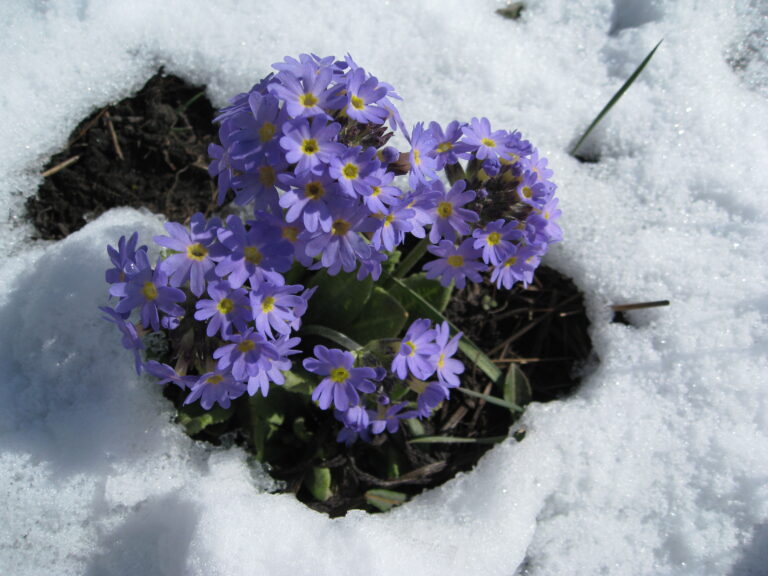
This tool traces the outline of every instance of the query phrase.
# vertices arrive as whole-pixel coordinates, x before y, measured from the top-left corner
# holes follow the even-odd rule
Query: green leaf
[[[423,436],[408,440],[408,443],[415,444],[439,443],[450,444],[496,444],[505,440],[508,436],[501,436],[481,438],[468,438],[445,436]]]
[[[465,337],[462,337],[459,342],[459,347],[468,358],[495,383],[500,382],[503,373],[472,341]],[[417,299],[424,308],[424,316],[438,322],[448,321],[450,326],[453,331],[458,332],[456,326],[449,322],[443,314],[418,293],[413,290],[402,280],[398,278],[391,278],[392,282],[410,293],[413,298]]]
[[[205,410],[197,403],[184,406],[178,411],[177,422],[183,426],[187,434],[191,436],[198,434],[210,426],[228,421],[233,416],[233,410],[221,408],[219,405],[215,405],[209,410]]]
[[[505,401],[522,407],[531,401],[532,392],[529,380],[517,363],[511,363],[506,374],[503,385],[503,397]]]
[[[506,408],[512,412],[522,413],[525,410],[520,406],[514,403],[492,396],[481,393],[471,390],[459,387],[454,389],[468,396],[484,400],[489,403]]]
[[[430,242],[428,238],[424,238],[408,252],[398,265],[392,275],[393,279],[398,278],[402,278],[408,274],[408,273],[426,253]]]
[[[353,351],[363,348],[360,344],[345,334],[328,327],[320,325],[306,325],[301,328],[300,333],[303,335],[315,335],[320,336],[337,344],[346,348],[351,351]]]
[[[407,501],[407,495],[403,493],[395,491],[383,489],[370,489],[365,494],[365,498],[368,503],[383,512],[385,512]]]
[[[654,48],[650,52],[628,79],[614,95],[598,114],[571,150],[570,153],[574,157],[579,148],[593,130],[600,122],[603,118],[619,100],[628,89],[634,82],[642,71],[650,61],[662,42],[661,39]]]
[[[295,368],[290,371],[283,371],[282,373],[285,379],[285,383],[283,385],[283,389],[290,392],[308,395],[311,395],[314,385],[316,381],[310,377],[303,369]]]
[[[303,318],[304,323],[325,326],[346,334],[353,321],[358,317],[370,298],[373,288],[373,281],[370,276],[361,281],[357,280],[354,273],[340,273],[334,276],[329,276],[326,270],[321,270],[312,279],[307,288],[317,286],[317,290],[311,298],[308,309]]]
[[[427,279],[425,273],[417,273],[401,281],[414,292],[419,295],[430,304],[436,310],[441,313],[444,311],[450,301],[453,290],[453,286],[443,287],[438,280],[431,279]],[[391,293],[399,299],[401,303],[413,317],[422,317],[429,312],[418,299],[414,298],[409,292],[401,288],[398,284],[394,284]]]
[[[395,338],[400,334],[408,318],[408,313],[398,300],[381,287],[376,286],[373,290],[369,300],[354,323],[348,330],[349,336],[356,341],[366,343],[374,339],[389,338]]]
[[[313,467],[309,474],[304,479],[304,483],[315,498],[320,501],[326,501],[332,496],[331,483],[332,479],[330,469],[323,467]]]

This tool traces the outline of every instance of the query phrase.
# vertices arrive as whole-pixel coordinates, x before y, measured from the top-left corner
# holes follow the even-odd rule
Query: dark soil
[[[188,85],[179,78],[157,73],[136,96],[96,111],[75,129],[65,150],[52,157],[44,172],[45,178],[36,196],[29,198],[26,205],[29,219],[33,222],[40,239],[60,239],[77,230],[110,208],[122,206],[145,207],[154,212],[164,214],[171,220],[183,221],[195,212],[207,212],[213,209],[213,184],[207,173],[207,147],[214,133],[212,122],[214,110],[204,94],[204,87]]]
[[[159,73],[134,97],[96,111],[73,132],[68,148],[51,159],[38,194],[27,202],[28,215],[42,239],[60,239],[111,207],[124,206],[145,207],[182,223],[194,212],[213,212],[215,188],[207,173],[207,147],[214,133],[213,108],[204,95],[204,87],[187,85],[181,79]],[[302,408],[303,424],[317,442],[331,447],[318,459],[316,449],[292,444],[292,435],[277,436],[273,454],[267,458],[270,473],[311,507],[337,517],[352,508],[367,508],[364,491],[381,487],[411,495],[444,482],[462,471],[470,469],[493,444],[408,444],[405,438],[415,435],[448,435],[466,438],[506,437],[515,418],[508,410],[456,392],[422,430],[377,437],[372,446],[359,443],[348,449],[334,440],[338,425],[330,414],[312,406]],[[578,367],[587,360],[592,350],[582,295],[570,280],[551,268],[541,267],[531,287],[499,292],[490,284],[472,285],[455,295],[445,314],[503,370],[518,365],[531,386],[518,389],[517,404],[566,397],[578,384]],[[314,465],[332,469],[336,493],[322,503],[312,498],[303,480]],[[218,443],[227,439],[247,446],[251,440],[242,430],[234,427],[235,420],[208,428],[194,437]],[[481,373],[467,369],[461,387],[496,396],[503,394]],[[397,461],[400,476],[393,479],[383,463]],[[183,400],[172,386],[165,392],[179,406]],[[297,396],[278,390],[269,397],[281,402],[280,394]],[[519,440],[525,433],[519,429],[515,436]],[[247,404],[237,410],[248,412]]]

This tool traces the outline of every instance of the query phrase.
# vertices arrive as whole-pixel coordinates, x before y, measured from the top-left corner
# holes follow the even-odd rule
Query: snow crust
[[[759,1],[530,0],[517,23],[497,17],[498,2],[447,0],[416,2],[299,2],[38,0],[0,3],[0,199],[3,205],[0,232],[0,573],[20,575],[237,574],[557,574],[768,575],[768,265],[763,251],[768,242],[768,12]],[[97,305],[104,303],[105,245],[137,228],[146,241],[162,227],[160,218],[128,209],[114,210],[58,244],[31,242],[22,214],[23,199],[35,192],[45,160],[64,145],[71,130],[89,111],[134,92],[159,67],[204,84],[217,105],[258,80],[282,57],[310,51],[323,55],[351,53],[365,68],[394,85],[405,99],[400,109],[408,122],[488,117],[496,127],[518,128],[548,156],[559,186],[566,242],[554,249],[547,262],[573,278],[586,294],[598,363],[587,370],[581,390],[567,401],[532,406],[525,415],[526,440],[499,445],[472,471],[384,516],[353,512],[336,521],[313,512],[287,495],[271,494],[272,481],[244,452],[196,445],[172,423],[172,413],[156,386],[137,377],[113,327],[101,320]],[[581,132],[660,38],[664,40],[650,65],[586,145],[601,161],[582,165],[566,153]],[[609,303],[671,299],[671,307],[631,313],[632,327],[610,323]]]

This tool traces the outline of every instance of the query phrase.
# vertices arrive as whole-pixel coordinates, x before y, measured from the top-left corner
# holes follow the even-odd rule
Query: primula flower
[[[463,147],[458,143],[463,134],[461,129],[466,125],[457,121],[452,121],[446,126],[445,132],[437,122],[430,122],[428,130],[436,143],[435,151],[436,153],[436,169],[440,170],[444,168],[446,164],[456,164],[459,160],[458,153],[470,147]]]
[[[288,117],[284,110],[280,108],[280,101],[275,97],[269,94],[263,95],[256,92],[251,92],[248,99],[250,110],[234,119],[238,126],[238,130],[229,134],[232,141],[230,149],[230,155],[234,160],[246,163],[255,157],[260,160],[276,158],[280,153],[280,147],[276,138],[280,136],[280,128]]]
[[[557,222],[562,212],[557,206],[558,202],[558,198],[552,198],[545,206],[540,209],[534,209],[533,213],[528,217],[526,222],[531,224],[536,232],[536,237],[541,236],[546,244],[562,241],[563,236],[562,231]]]
[[[170,284],[175,287],[181,286],[185,281],[190,280],[190,289],[194,295],[199,297],[205,290],[206,275],[213,270],[214,263],[210,256],[210,249],[216,238],[214,229],[207,225],[205,217],[202,213],[197,213],[192,216],[189,229],[175,222],[168,222],[164,225],[170,236],[155,236],[154,240],[157,244],[171,249],[177,252],[161,262],[160,266],[166,274],[170,275]]]
[[[408,402],[401,402],[387,407],[383,414],[380,415],[373,411],[369,411],[370,425],[370,429],[373,434],[379,434],[386,431],[392,434],[396,433],[399,428],[401,420],[412,418],[418,414],[412,411],[401,412],[408,406]]]
[[[482,258],[485,263],[495,265],[500,264],[505,254],[513,247],[513,243],[519,240],[523,235],[522,231],[518,228],[517,222],[507,221],[502,218],[487,224],[484,229],[476,229],[473,233],[474,242],[473,246],[478,249],[482,249]]]
[[[196,302],[196,311],[193,317],[199,321],[208,321],[206,331],[207,337],[213,337],[216,333],[220,333],[221,337],[226,340],[236,330],[243,333],[247,328],[247,324],[251,319],[251,311],[247,294],[244,289],[233,289],[230,283],[226,281],[219,281],[208,284],[208,293],[211,299],[201,299]]]
[[[437,178],[436,169],[437,169],[436,148],[436,143],[431,133],[423,128],[423,123],[417,123],[414,128],[410,138],[411,150],[409,154],[409,159],[411,168],[409,174],[409,182],[411,187],[415,188],[418,182],[426,183]]]
[[[375,231],[371,240],[372,245],[379,251],[383,246],[385,250],[391,251],[404,242],[406,233],[411,231],[413,226],[410,220],[415,214],[414,210],[406,208],[402,202],[400,206],[393,207],[385,212],[382,212],[374,215],[376,219],[380,222],[379,226]]]
[[[346,272],[351,272],[355,270],[358,259],[363,260],[368,258],[371,248],[358,232],[369,231],[372,226],[364,226],[364,220],[369,217],[366,209],[362,207],[351,206],[347,204],[336,203],[332,205],[333,221],[330,232],[319,231],[307,242],[306,251],[308,255],[314,257],[319,255],[321,265],[328,269],[328,274],[335,275],[342,269]]]
[[[330,176],[337,180],[343,192],[351,198],[370,195],[375,181],[371,176],[373,172],[379,168],[380,164],[376,156],[376,149],[372,147],[363,150],[359,147],[349,149],[343,153],[331,159],[329,170]]]
[[[329,408],[333,404],[339,411],[346,411],[348,407],[357,405],[359,401],[359,392],[368,393],[375,391],[376,386],[373,382],[379,375],[374,368],[366,367],[354,367],[354,356],[349,352],[338,349],[329,349],[321,345],[316,345],[313,351],[314,357],[307,358],[302,362],[305,369],[315,374],[325,377],[313,392],[312,397],[313,401],[317,401],[320,408],[324,410]]]
[[[387,89],[379,84],[377,79],[372,76],[366,77],[365,71],[361,68],[357,68],[349,73],[347,77],[346,96],[348,104],[345,109],[347,116],[360,123],[369,123],[382,124],[388,116],[388,111],[375,105],[379,101],[387,95]]]
[[[280,198],[279,203],[281,207],[287,209],[284,220],[289,223],[296,222],[300,217],[305,228],[310,232],[315,232],[319,228],[328,233],[331,229],[332,219],[328,204],[329,199],[338,196],[340,192],[340,186],[329,177],[324,169],[321,173],[317,174],[310,172],[298,175],[290,174],[281,175],[281,182],[290,187]]]
[[[440,381],[430,382],[419,395],[417,399],[417,413],[420,418],[426,418],[430,416],[435,408],[439,406],[444,401],[449,399],[450,394],[449,390],[450,386]]]
[[[502,288],[511,289],[516,282],[521,281],[526,288],[532,281],[534,272],[540,260],[540,248],[535,246],[516,246],[504,259],[502,263],[496,266],[491,273],[491,281],[496,283],[498,288]]]
[[[453,241],[457,236],[464,236],[469,234],[471,230],[470,224],[478,221],[479,217],[476,212],[461,207],[475,199],[476,195],[474,191],[466,190],[466,180],[458,180],[446,194],[441,183],[433,188],[444,192],[443,197],[439,199],[432,213],[432,227],[430,231],[429,238],[432,243],[437,244],[443,238]]]
[[[411,324],[401,342],[397,353],[391,365],[391,371],[402,380],[406,380],[409,370],[418,380],[425,380],[435,373],[436,366],[432,359],[434,355],[439,353],[440,347],[435,343],[436,331],[432,329],[430,319],[418,319]]]
[[[543,182],[538,181],[535,173],[531,172],[524,172],[521,180],[516,189],[517,195],[522,202],[536,208],[541,208],[549,201],[552,196],[551,189]]]
[[[159,264],[154,271],[150,268],[144,269],[130,278],[125,287],[125,297],[115,306],[115,311],[119,314],[127,314],[135,308],[140,308],[140,316],[143,326],[150,327],[157,332],[160,328],[159,311],[175,317],[183,315],[184,310],[177,304],[186,300],[184,292],[176,288],[167,286],[168,277]]]
[[[114,268],[106,270],[105,279],[107,283],[112,284],[125,282],[127,278],[139,272],[141,268],[137,262],[137,257],[141,259],[141,253],[144,252],[144,259],[139,261],[149,263],[146,258],[147,246],[136,247],[138,240],[138,233],[134,232],[128,240],[123,236],[120,237],[117,250],[110,245],[107,246],[107,251]]]
[[[436,336],[436,343],[440,350],[432,359],[436,367],[436,372],[439,380],[444,383],[449,387],[459,387],[460,381],[457,375],[464,372],[464,365],[460,360],[453,358],[458,349],[458,343],[464,333],[460,332],[450,339],[450,331],[448,323],[445,321],[435,326]]]
[[[450,241],[444,240],[437,246],[428,246],[428,251],[439,258],[426,263],[423,268],[426,272],[426,277],[430,279],[439,278],[442,286],[449,286],[451,281],[455,281],[457,287],[462,290],[465,286],[467,277],[473,282],[482,282],[481,272],[487,270],[486,266],[477,260],[481,257],[481,252],[473,246],[474,240],[468,237],[457,247]]]
[[[286,335],[284,335],[271,343],[276,353],[277,358],[262,358],[264,364],[269,366],[250,378],[249,377],[247,388],[249,395],[254,396],[258,390],[265,398],[268,394],[270,383],[282,385],[286,382],[283,372],[291,369],[292,363],[287,357],[294,354],[299,353],[299,350],[291,348],[300,342],[300,338],[291,338]]]
[[[216,402],[223,408],[226,409],[230,407],[232,399],[236,399],[244,393],[246,389],[245,384],[234,379],[232,375],[225,372],[218,371],[202,374],[190,387],[191,390],[184,402],[185,406],[199,399],[202,407],[206,410],[210,410]]]
[[[322,66],[317,67],[307,64],[302,67],[301,74],[295,74],[290,70],[281,70],[276,77],[277,82],[273,82],[268,85],[268,91],[284,101],[287,112],[293,118],[306,118],[314,116],[329,118],[325,109],[338,109],[343,105],[344,99],[340,94],[341,86],[335,86],[329,87],[333,73],[330,67]]]
[[[181,376],[169,365],[153,360],[149,360],[142,366],[146,372],[158,378],[158,384],[163,385],[169,382],[172,382],[183,390],[189,387],[198,380],[198,376]]]
[[[313,119],[311,123],[306,118],[284,123],[283,134],[279,141],[281,146],[286,151],[285,158],[291,164],[296,164],[295,172],[298,174],[310,171],[318,172],[324,164],[328,164],[337,156],[344,152],[345,146],[335,141],[341,127],[338,123],[327,124],[319,119]]]
[[[478,159],[483,160],[488,159],[492,161],[497,161],[500,155],[505,154],[505,145],[508,134],[505,130],[492,131],[489,120],[485,118],[478,119],[473,117],[469,124],[461,128],[464,136],[463,142],[473,148],[474,152]]]
[[[268,338],[273,338],[273,330],[283,335],[289,334],[300,316],[296,312],[306,305],[306,301],[301,296],[295,295],[304,288],[300,285],[286,285],[280,286],[267,282],[259,282],[250,293],[250,307],[257,331]]]
[[[278,355],[272,344],[262,335],[249,328],[242,334],[234,334],[228,343],[214,351],[213,358],[218,360],[217,369],[222,370],[231,369],[233,376],[238,380],[244,380],[270,368],[269,360],[276,360]]]
[[[261,220],[248,221],[249,229],[245,227],[239,217],[231,214],[227,219],[227,229],[219,229],[220,246],[214,252],[214,258],[218,261],[215,272],[221,278],[227,277],[233,288],[240,288],[249,277],[256,281],[270,280],[276,283],[282,283],[281,273],[286,271],[291,267],[293,249],[287,241],[283,240],[278,229]]]
[[[391,184],[394,179],[395,174],[382,167],[372,173],[370,177],[371,187],[371,191],[370,195],[364,197],[363,201],[370,212],[373,214],[386,211],[386,206],[391,206],[397,203],[402,198],[403,194],[399,188]]]
[[[346,411],[335,410],[334,417],[344,425],[337,435],[337,442],[350,446],[359,439],[365,442],[370,442],[370,435],[369,431],[370,419],[369,411],[365,410],[363,406],[350,406]]]

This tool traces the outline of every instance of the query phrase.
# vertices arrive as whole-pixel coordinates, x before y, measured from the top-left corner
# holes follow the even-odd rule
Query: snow
[[[768,346],[765,245],[768,240],[768,11],[762,2],[585,0],[529,0],[520,22],[499,18],[494,1],[354,2],[265,2],[36,0],[0,4],[0,195],[4,208],[0,221],[0,497],[0,574],[16,574],[372,574],[768,574]],[[151,382],[137,378],[112,326],[101,320],[96,305],[104,303],[105,245],[136,228],[146,240],[163,225],[156,216],[125,209],[112,211],[59,243],[32,242],[21,212],[24,198],[34,193],[47,158],[64,145],[71,130],[93,109],[132,93],[159,67],[205,85],[217,105],[263,76],[272,62],[306,51],[340,56],[347,52],[404,96],[401,112],[409,122],[488,116],[495,127],[520,128],[550,159],[560,191],[567,240],[548,256],[548,263],[571,276],[585,293],[598,362],[586,369],[582,388],[569,400],[531,407],[522,421],[529,433],[521,444],[511,439],[494,449],[472,471],[384,516],[355,512],[335,521],[308,509],[288,495],[273,494],[270,478],[240,450],[215,449],[194,443],[172,423],[172,410]],[[597,164],[580,164],[566,153],[576,138],[656,43],[664,40],[651,63],[585,146],[601,156]],[[629,313],[633,327],[610,323],[610,303],[670,299],[668,308]]]

